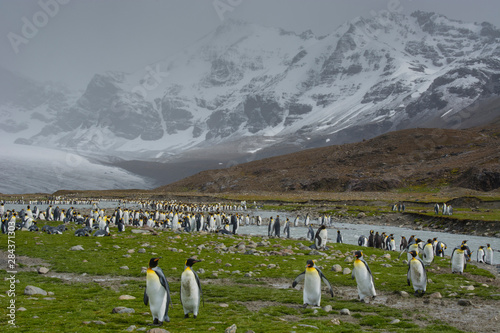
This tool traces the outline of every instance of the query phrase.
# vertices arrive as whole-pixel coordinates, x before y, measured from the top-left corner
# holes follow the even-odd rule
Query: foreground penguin
[[[151,313],[153,317],[153,325],[161,326],[164,321],[169,322],[170,320],[168,314],[169,307],[171,304],[169,285],[162,270],[158,265],[158,261],[161,257],[157,258],[151,258],[147,272],[146,288],[144,292],[144,304],[147,305],[149,301]]]
[[[197,274],[192,268],[194,264],[201,261],[196,259],[189,258],[186,262],[184,270],[181,276],[181,289],[180,293],[181,301],[184,310],[185,318],[189,318],[189,313],[193,313],[193,317],[197,318],[199,308],[200,300],[202,297],[202,291],[200,282],[199,278]]]
[[[355,258],[352,274],[352,279],[356,279],[357,287],[359,298],[362,302],[366,297],[376,297],[376,292],[374,286],[372,273],[367,263],[362,257],[363,255],[361,251],[356,251],[355,254],[356,260]]]
[[[328,286],[330,294],[333,298],[333,290],[331,284],[323,274],[320,269],[317,268],[312,260],[307,260],[306,270],[297,276],[292,285],[294,288],[299,282],[304,281],[303,296],[303,303],[305,306],[309,305],[316,306],[320,306],[321,298],[321,280]]]
[[[452,273],[458,273],[463,274],[464,268],[466,267],[466,263],[465,254],[467,249],[466,245],[462,244],[460,248],[455,248],[452,253],[451,258],[451,269]]]
[[[417,256],[417,252],[414,250],[409,252],[413,258],[408,262],[407,281],[408,285],[412,284],[415,291],[415,296],[419,295],[420,291],[422,296],[426,292],[427,278],[426,270],[424,264],[421,259]]]

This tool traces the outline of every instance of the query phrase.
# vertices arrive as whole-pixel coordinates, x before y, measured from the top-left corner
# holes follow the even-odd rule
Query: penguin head
[[[185,265],[185,266],[190,267],[192,267],[195,263],[200,262],[202,261],[197,259],[191,258],[190,258],[186,260]]]
[[[338,235],[340,232],[340,230],[337,230]]]
[[[490,244],[488,242],[487,247],[488,248],[490,248]]]
[[[358,251],[360,250],[357,251],[354,253],[355,257],[359,259],[360,258],[363,256],[362,251]]]
[[[322,229],[326,229],[326,227],[327,226],[323,225],[319,228]]]
[[[417,243],[417,244],[421,242],[422,242],[422,240],[418,238],[415,239],[415,243]]]
[[[149,267],[152,268],[157,267],[158,264],[158,260],[162,258],[160,257],[156,257],[158,258],[151,258],[149,263]]]
[[[417,252],[414,250],[409,252],[412,256],[414,259],[417,255]]]
[[[479,249],[483,249],[485,247],[483,246],[479,246]]]
[[[307,259],[306,267],[307,267],[311,268],[315,266],[315,264],[313,260],[309,259],[308,261]]]
[[[463,243],[462,244],[460,248],[460,250],[464,250],[463,251],[467,250],[467,245]]]
[[[428,239],[427,243],[430,244],[432,244],[433,241],[430,239]]]

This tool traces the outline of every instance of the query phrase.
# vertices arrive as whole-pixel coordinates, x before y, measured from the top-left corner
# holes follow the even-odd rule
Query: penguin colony
[[[71,201],[52,201],[48,208],[42,211],[35,206],[31,210],[31,205],[19,212],[5,210],[3,202],[0,207],[0,215],[2,219],[2,232],[7,233],[7,224],[15,223],[16,230],[24,228],[30,231],[38,231],[37,221],[60,221],[64,223],[56,227],[45,225],[40,230],[49,234],[60,234],[66,231],[66,224],[72,222],[83,227],[75,231],[75,236],[89,236],[102,237],[110,235],[110,224],[116,226],[118,232],[123,232],[127,226],[167,229],[188,232],[203,231],[224,234],[237,234],[240,225],[262,225],[263,219],[259,216],[251,217],[240,212],[246,210],[246,204],[236,205],[210,204],[202,205],[184,204],[173,201],[155,201],[138,203],[139,209],[131,209],[118,207],[110,214],[99,208],[98,202],[92,202],[93,207],[89,214],[83,215],[73,207],[65,211],[56,204]],[[431,266],[435,256],[444,257],[447,245],[436,238],[429,239],[425,242],[412,234],[408,239],[402,235],[398,249],[393,234],[371,230],[368,236],[361,235],[358,240],[358,247],[371,247],[393,251],[401,251],[400,255],[407,253],[408,266],[407,273],[407,284],[412,286],[416,296],[426,293],[427,279],[426,267]],[[150,260],[146,274],[146,287],[144,291],[144,304],[149,305],[153,319],[153,325],[161,326],[165,322],[169,322],[168,310],[172,305],[169,285],[166,276],[158,265],[161,256]],[[319,217],[319,228],[315,231],[311,222],[311,218],[308,213],[304,218],[297,216],[292,223],[288,218],[282,223],[279,216],[269,218],[268,237],[290,237],[290,227],[296,227],[301,223],[307,227],[307,239],[312,242],[310,248],[321,250],[328,250],[328,227],[332,227],[332,218],[326,214]],[[203,296],[200,280],[192,266],[202,260],[188,258],[181,276],[180,299],[186,319],[191,314],[197,319]],[[321,306],[321,284],[325,284],[331,297],[334,293],[330,282],[313,260],[307,260],[305,270],[294,279],[292,288],[303,282],[303,306]],[[368,264],[364,259],[362,250],[354,251],[355,258],[351,278],[356,281],[358,296],[361,301],[377,297],[373,276]],[[473,255],[465,239],[461,245],[454,248],[451,254],[450,264],[452,273],[462,274]],[[477,249],[477,261],[481,263],[493,264],[493,248],[488,244]],[[342,233],[337,229],[336,242],[343,243]],[[404,211],[404,204],[396,204],[394,210]],[[447,206],[443,213],[451,214],[451,206]],[[233,211],[237,213],[226,214],[225,211]],[[440,207],[436,205],[436,212],[439,213]]]

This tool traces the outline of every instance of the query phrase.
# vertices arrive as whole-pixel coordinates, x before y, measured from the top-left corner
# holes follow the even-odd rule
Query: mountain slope
[[[258,150],[292,144],[298,148],[325,145],[327,140],[337,143],[352,142],[394,130],[421,126],[428,127],[438,122],[441,127],[456,128],[467,127],[478,111],[473,107],[500,95],[500,31],[488,23],[474,24],[455,21],[434,13],[416,12],[409,16],[386,12],[370,18],[358,18],[341,26],[327,37],[317,37],[309,32],[298,35],[278,29],[229,20],[179,54],[135,73],[107,73],[95,75],[84,93],[73,106],[60,111],[55,121],[29,140],[33,144],[68,148],[93,153],[131,158],[165,161],[194,147],[209,147],[246,138],[270,138],[260,143]],[[256,150],[240,151],[238,145],[228,149],[228,154],[251,154]]]
[[[362,142],[311,149],[291,154],[251,162],[224,169],[205,171],[177,182],[155,189],[159,192],[193,191],[204,192],[236,192],[269,191],[277,192],[301,190],[312,191],[380,191],[416,185],[441,186],[445,184],[486,191],[500,188],[500,117],[492,125],[464,130],[442,129],[410,129],[392,132]]]

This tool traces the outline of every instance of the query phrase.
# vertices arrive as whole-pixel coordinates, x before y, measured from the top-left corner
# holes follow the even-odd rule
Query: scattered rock
[[[353,262],[353,257],[351,256],[347,256],[345,260],[343,261],[349,263]]]
[[[409,294],[405,291],[399,291],[397,292],[400,296],[405,297],[409,297]]]
[[[121,295],[120,297],[119,295],[119,300],[131,300],[136,299],[136,297],[129,295]]]
[[[328,312],[332,311],[332,307],[331,305],[327,305],[323,307],[323,310],[328,313]]]
[[[340,314],[343,315],[350,315],[350,313],[349,309],[345,308],[344,308],[340,310]]]
[[[395,319],[391,321],[390,324],[397,324],[401,321],[399,319]]]
[[[276,264],[268,264],[267,268],[272,269],[272,268],[276,268]]]
[[[121,266],[120,269],[127,270],[129,270],[128,266]]]
[[[83,245],[76,245],[72,247],[68,250],[73,251],[81,251],[85,249],[81,246]]]
[[[118,249],[120,249],[120,246],[118,245],[113,245],[113,248]]]
[[[438,299],[441,299],[442,297],[442,296],[440,292],[436,292],[429,295],[430,298]]]
[[[147,333],[168,333],[170,332],[162,328],[153,328],[149,330],[148,329]]]
[[[208,331],[211,331],[217,329],[213,326],[211,327],[210,328],[209,326]]]
[[[146,253],[146,250],[143,248],[140,249],[136,252],[141,253]]]
[[[27,311],[27,309],[23,307],[20,307],[16,310],[22,312]]]
[[[389,268],[393,266],[389,264],[381,264],[381,266]]]
[[[106,323],[102,321],[98,320],[99,321],[93,321],[91,322],[97,325],[106,325]]]
[[[38,268],[38,273],[41,274],[45,274],[49,272],[49,269],[45,267],[42,267]]]
[[[25,287],[24,294],[27,295],[33,295],[38,294],[46,296],[47,294],[48,293],[44,290],[40,288],[33,286],[29,285]]]
[[[118,314],[125,313],[135,313],[135,310],[133,308],[119,307],[115,307],[114,309],[113,307],[112,313],[120,313]]]
[[[346,275],[351,274],[351,269],[346,267],[346,268],[343,269],[343,274]]]
[[[331,271],[337,272],[341,272],[342,270],[342,269],[341,265],[337,264],[335,264],[334,266],[333,264]]]
[[[237,327],[235,324],[232,324],[231,326],[225,329],[224,333],[236,333]]]
[[[331,323],[334,325],[339,325],[341,324],[339,319],[337,318],[335,318],[331,320]]]
[[[57,298],[51,297],[45,297],[44,300],[54,300]]]
[[[205,272],[206,271],[202,268],[199,268],[197,271],[198,274],[204,274]]]
[[[475,290],[474,286],[470,285],[466,286],[460,286],[460,288],[467,290]]]
[[[219,306],[225,308],[227,308],[229,305],[225,303],[220,303]]]
[[[126,330],[127,331],[131,332],[135,330],[137,327],[134,325],[129,326]]]
[[[458,301],[458,305],[463,306],[471,306],[472,304],[473,303],[469,300],[463,299],[459,299]]]
[[[131,254],[135,252],[135,249],[131,249],[127,250],[128,253]]]
[[[385,254],[380,257],[386,259],[391,259],[391,255],[388,253]]]

